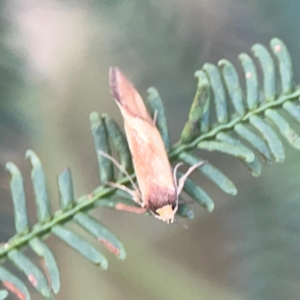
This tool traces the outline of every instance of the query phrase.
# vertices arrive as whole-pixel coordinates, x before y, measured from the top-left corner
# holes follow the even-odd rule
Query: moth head
[[[175,208],[174,208],[169,204],[166,205],[160,208],[156,209],[156,213],[155,217],[169,224],[169,223],[173,223],[176,212],[178,207],[177,208],[177,204]]]

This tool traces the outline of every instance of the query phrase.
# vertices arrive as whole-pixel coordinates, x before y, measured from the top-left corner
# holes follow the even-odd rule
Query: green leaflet
[[[108,135],[112,142],[117,152],[120,162],[121,166],[128,172],[132,172],[133,169],[131,157],[127,141],[125,136],[117,124],[109,115],[103,113],[102,118],[105,123],[108,133]],[[120,171],[119,174],[118,178],[120,178],[124,177],[124,173]]]
[[[227,104],[226,101],[225,91],[221,78],[220,74],[216,66],[215,66],[211,64],[208,63],[204,64],[203,69],[207,74],[214,96],[214,100],[216,107],[216,109],[217,119],[219,123],[226,123],[228,120]]]
[[[272,155],[268,146],[264,140],[257,134],[252,130],[250,128],[243,124],[237,124],[234,128],[234,129],[238,134],[239,136],[245,140],[259,153],[269,162],[273,161],[272,160]]]
[[[290,101],[288,101],[283,104],[283,109],[287,111],[297,122],[298,123],[300,123],[300,108],[299,104],[297,105],[294,103]]]
[[[71,172],[69,168],[66,168],[59,174],[58,179],[58,183],[60,199],[60,206],[63,211],[67,210],[73,207],[75,198],[74,197],[74,191],[72,177]]]
[[[238,56],[241,63],[244,73],[246,86],[246,99],[249,111],[250,110],[251,111],[257,108],[258,107],[259,93],[258,81],[256,68],[252,59],[248,54],[244,53],[243,53]]]
[[[269,52],[263,45],[259,44],[256,44],[252,47],[252,51],[254,55],[258,58],[260,65],[262,69],[264,80],[264,95],[265,99],[267,102],[272,101],[274,101],[276,96],[276,87],[275,72],[275,68],[273,60]]]
[[[79,213],[74,216],[74,220],[75,220],[77,224],[90,234],[94,236],[97,240],[104,244],[108,249],[111,252],[121,259],[125,260],[126,254],[125,250],[122,244],[113,233],[112,233],[95,219],[88,215],[83,213]]]
[[[31,175],[35,197],[38,218],[41,223],[49,221],[51,218],[51,207],[49,202],[45,176],[40,160],[36,154],[31,150],[27,150],[26,154],[26,158],[30,161],[32,168]]]
[[[195,77],[199,78],[198,79],[198,87],[197,89],[204,99],[202,101],[201,99],[202,107],[202,115],[200,120],[200,124],[201,132],[202,133],[208,132],[210,127],[210,95],[211,97],[210,90],[209,81],[205,72],[201,70],[195,72]]]
[[[150,107],[152,118],[156,113],[156,125],[162,137],[166,150],[169,151],[171,144],[168,127],[167,125],[167,121],[165,113],[165,109],[162,101],[159,95],[157,90],[153,87],[148,88],[148,94],[147,101]]]
[[[212,212],[214,208],[214,204],[213,202],[206,192],[192,181],[193,180],[187,179],[186,179],[183,190],[189,195],[198,203],[208,211],[208,212]],[[179,178],[184,175],[180,172],[177,172]]]
[[[282,143],[277,135],[270,125],[269,125],[261,118],[255,115],[253,115],[250,119],[250,123],[258,130],[265,139],[266,140],[271,151],[275,158],[276,163],[277,162],[283,162],[285,158],[284,147]]]
[[[223,78],[224,78],[225,83],[227,91],[232,103],[235,110],[237,114],[241,117],[245,115],[245,106],[243,102],[243,96],[237,72],[235,68],[232,63],[227,60],[223,59],[221,60],[220,60],[218,64],[221,69]]]
[[[14,210],[15,224],[17,234],[22,234],[27,233],[29,229],[28,224],[28,220],[26,208],[26,203],[24,187],[23,182],[23,178],[17,166],[10,162],[6,163],[6,170],[11,174],[10,188],[14,206]]]
[[[98,112],[91,112],[90,117],[91,129],[93,137],[97,156],[100,180],[103,185],[109,181],[113,181],[114,177],[114,171],[112,162],[108,159],[100,155],[99,152],[102,151],[107,154],[111,155],[111,152],[108,140],[108,136],[106,128],[103,120],[99,116]]]
[[[197,169],[207,177],[207,178],[213,182],[222,190],[226,193],[228,194],[235,195],[237,194],[237,190],[235,186],[230,179],[229,179],[219,170],[209,163],[206,163]],[[180,154],[179,159],[190,166],[194,165],[195,164],[199,161],[203,161],[203,159],[190,154],[185,152],[184,152]]]
[[[272,50],[274,54],[277,59],[279,66],[279,70],[281,82],[281,91],[284,95],[292,91],[294,87],[293,80],[293,75],[291,58],[286,46],[285,45],[280,39],[276,38],[275,38],[271,40],[270,45]]]
[[[241,142],[222,132],[217,135],[217,140],[227,143],[235,147],[237,147],[246,151],[248,151],[253,154],[253,159],[254,160],[250,161],[245,158],[241,157],[242,161],[244,162],[246,166],[252,173],[252,175],[256,177],[260,175],[262,166],[254,152],[250,151],[252,150],[245,146],[241,143]]]
[[[206,141],[208,142],[203,141],[205,142],[201,142],[196,146],[200,149],[206,150],[209,151],[217,151],[236,157],[241,158],[241,159],[246,161],[247,162],[252,162],[254,159],[254,153],[248,149],[243,147],[233,145],[225,142],[215,141]]]
[[[85,241],[80,237],[69,230],[57,225],[58,226],[53,227],[52,229],[52,233],[57,237],[66,243],[72,248],[78,252],[86,258],[91,262],[96,265],[100,265],[103,270],[107,269],[108,265],[108,263],[106,259],[101,253],[88,243]]]
[[[19,279],[14,275],[1,266],[0,269],[0,280],[5,288],[11,292],[13,294],[20,299],[31,300],[31,298],[28,290],[25,284]]]
[[[54,256],[46,244],[45,244],[38,238],[33,238],[33,239],[29,241],[29,245],[34,252],[41,258],[44,265],[45,271],[48,278],[49,284],[54,294],[58,294],[58,293],[60,289],[60,277],[58,267],[55,259]]]
[[[298,134],[293,130],[289,124],[277,111],[272,109],[268,109],[265,113],[266,116],[271,119],[276,126],[280,132],[293,147],[299,150],[300,150],[300,138]]]
[[[198,77],[198,84],[195,96],[189,113],[188,120],[182,132],[181,137],[181,142],[184,143],[190,142],[198,133],[199,135],[200,129],[202,132],[208,130],[209,114],[208,116],[209,108],[209,102],[210,92],[209,85],[208,81],[204,72],[200,71],[195,73],[195,76]],[[199,124],[201,120],[201,125]]]

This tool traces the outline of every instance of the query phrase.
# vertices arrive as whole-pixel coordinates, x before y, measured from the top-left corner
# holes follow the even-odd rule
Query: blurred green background
[[[99,185],[96,160],[89,125],[89,114],[94,110],[108,113],[121,124],[121,116],[109,92],[107,72],[110,65],[118,65],[134,83],[145,98],[148,86],[155,86],[163,98],[173,141],[177,140],[186,118],[197,85],[193,73],[206,62],[216,63],[221,58],[229,59],[237,65],[237,57],[240,52],[249,52],[252,45],[257,42],[267,45],[272,37],[279,37],[287,44],[292,56],[296,83],[300,82],[300,28],[299,23],[300,1],[295,0],[277,1],[199,0],[101,1],[97,0],[71,1],[6,0],[0,2],[0,240],[5,241],[14,234],[12,203],[9,194],[9,180],[4,168],[6,160],[14,161],[24,173],[28,200],[28,208],[32,223],[36,221],[29,167],[24,157],[26,148],[34,149],[44,164],[54,208],[58,209],[58,195],[55,176],[66,166],[71,166],[77,196],[88,193]],[[264,166],[262,176],[254,179],[239,161],[223,155],[203,152],[202,156],[218,167],[234,181],[239,191],[237,197],[230,197],[222,193],[202,177],[194,173],[193,178],[199,182],[217,203],[212,215],[195,205],[195,219],[170,226],[151,218],[104,209],[91,212],[121,238],[127,250],[127,258],[123,263],[110,255],[110,268],[105,272],[93,266],[57,240],[50,238],[49,242],[59,262],[62,276],[62,290],[56,299],[89,299],[93,300],[138,299],[148,300],[165,299],[245,300],[252,299],[300,299],[300,218],[299,153],[286,146],[288,160],[282,165]],[[33,299],[41,299],[34,292]]]

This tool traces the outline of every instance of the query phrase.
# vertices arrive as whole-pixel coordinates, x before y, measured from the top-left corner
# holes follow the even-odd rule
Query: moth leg
[[[185,182],[188,176],[197,168],[201,166],[206,163],[208,162],[206,161],[201,161],[191,166],[188,170],[179,180],[177,188],[177,194],[179,195],[181,192],[183,188]]]
[[[122,190],[126,192],[131,196],[133,201],[140,205],[142,205],[142,202],[140,197],[139,192],[138,190],[132,190],[124,185],[119,184],[119,183],[112,182],[108,182],[106,183],[112,187]]]
[[[153,125],[156,126],[157,118],[158,114],[158,110],[155,110],[153,120]]]
[[[117,204],[115,208],[118,210],[120,210],[130,212],[140,214],[148,212],[146,211],[148,210],[144,207],[138,207],[130,206],[122,203],[118,203],[120,204]]]
[[[127,171],[123,168],[123,166],[118,163],[116,159],[113,158],[113,157],[106,153],[102,151],[98,151],[99,155],[103,156],[111,161],[120,171],[124,173],[139,195],[141,200],[142,198],[142,197],[141,193],[140,193],[138,188],[134,182],[131,178]]]

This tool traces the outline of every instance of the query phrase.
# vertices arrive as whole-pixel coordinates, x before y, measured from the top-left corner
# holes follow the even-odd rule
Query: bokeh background
[[[109,92],[107,72],[110,65],[118,65],[135,84],[144,97],[149,86],[156,86],[164,100],[173,142],[178,139],[195,92],[196,81],[192,74],[206,62],[216,63],[221,58],[229,59],[238,65],[236,57],[257,42],[267,45],[272,37],[282,38],[291,52],[294,65],[295,81],[299,84],[300,48],[299,0],[240,1],[236,0],[151,0],[147,1],[97,0],[74,1],[2,0],[0,6],[0,237],[3,242],[14,234],[12,203],[9,194],[9,179],[4,168],[7,160],[17,163],[24,175],[28,199],[28,208],[32,223],[36,221],[29,166],[24,157],[26,149],[31,148],[39,155],[44,165],[54,208],[58,209],[56,176],[64,166],[71,166],[77,196],[91,192],[99,184],[95,153],[89,127],[89,113],[95,110],[101,113],[107,112],[121,124],[120,114]],[[211,215],[194,204],[196,219],[169,226],[148,217],[102,209],[91,212],[121,238],[127,250],[127,259],[123,262],[108,254],[110,265],[108,271],[102,271],[53,238],[48,240],[58,259],[62,276],[62,290],[56,299],[92,299],[111,300],[120,299],[145,300],[168,299],[174,300],[189,299],[221,300],[300,299],[300,218],[299,153],[286,146],[288,160],[282,165],[264,166],[262,176],[254,179],[240,162],[227,156],[202,152],[201,156],[206,158],[230,177],[239,189],[237,197],[228,197],[200,176],[194,174],[193,178],[215,199],[216,209]],[[33,299],[41,299],[38,295],[33,293]]]

